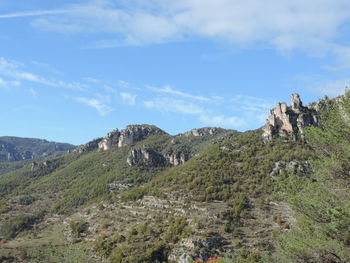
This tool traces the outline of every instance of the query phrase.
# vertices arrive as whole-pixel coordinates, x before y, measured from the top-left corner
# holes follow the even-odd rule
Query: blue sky
[[[349,70],[350,66],[350,0],[249,0],[245,1],[231,0],[83,0],[76,1],[12,0],[0,0],[0,87],[1,135],[32,137],[79,144],[104,135],[114,128],[122,128],[129,124],[142,123],[154,124],[173,135],[193,128],[215,126],[240,130],[254,129],[263,125],[269,109],[278,101],[288,101],[291,93],[300,93],[305,104],[324,96],[338,96],[350,82]]]

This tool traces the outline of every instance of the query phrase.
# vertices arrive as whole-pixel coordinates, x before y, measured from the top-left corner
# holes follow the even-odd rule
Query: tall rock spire
[[[303,129],[308,126],[318,126],[319,120],[319,112],[312,108],[304,107],[300,98],[299,94],[291,94],[291,106],[289,106],[285,103],[277,103],[275,108],[272,109],[268,118],[266,124],[263,128],[263,137],[265,141],[269,141],[275,138],[280,137],[285,137],[293,140],[304,139],[304,133]]]

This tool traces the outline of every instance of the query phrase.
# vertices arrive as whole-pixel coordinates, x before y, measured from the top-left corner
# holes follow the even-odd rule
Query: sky
[[[213,126],[243,131],[258,128],[264,125],[270,109],[279,101],[289,102],[291,93],[299,93],[305,105],[326,95],[332,97],[341,94],[350,83],[350,0],[344,0],[175,0],[62,0],[58,1],[36,0],[0,0],[0,136],[13,136],[42,138],[53,141],[81,144],[104,135],[115,128],[122,129],[129,124],[153,124],[171,134],[181,133],[194,128]]]

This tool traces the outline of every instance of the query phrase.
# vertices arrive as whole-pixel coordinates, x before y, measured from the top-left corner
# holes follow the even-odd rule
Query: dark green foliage
[[[102,263],[101,259],[94,259],[90,249],[86,248],[83,244],[79,243],[74,245],[70,244],[65,246],[54,246],[50,244],[46,247],[42,247],[39,249],[31,249],[27,251],[26,258],[27,262],[46,263],[50,262],[51,263]]]
[[[124,235],[120,234],[116,234],[106,239],[102,238],[97,243],[95,249],[100,256],[107,257],[112,263],[148,263],[167,262],[168,255],[170,251],[170,244],[178,242],[181,239],[190,235],[191,234],[191,230],[187,223],[185,218],[179,217],[171,217],[165,222],[156,224],[151,226],[146,224],[141,224],[132,228]]]
[[[44,216],[46,212],[44,211],[39,211],[38,213],[32,214],[16,216],[16,217],[8,219],[3,225],[0,229],[0,237],[4,239],[10,239],[16,237],[20,232],[31,229],[35,223],[39,222]]]
[[[258,254],[253,252],[246,249],[241,249],[234,258],[230,259],[229,258],[225,258],[220,260],[219,263],[256,263],[263,262],[260,260],[262,260],[261,256]]]
[[[297,222],[290,233],[281,235],[277,243],[277,250],[270,262],[310,262],[325,263],[332,262],[337,263],[348,262],[350,258],[350,199],[349,192],[350,128],[348,120],[350,116],[350,98],[341,98],[337,101],[326,101],[323,108],[320,128],[308,128],[306,132],[308,140],[317,153],[318,159],[313,164],[315,171],[311,178],[290,179],[285,181],[286,188],[295,190],[286,191],[289,197],[290,203],[296,212]]]
[[[164,240],[169,243],[177,243],[181,238],[188,237],[191,233],[191,228],[187,225],[186,218],[182,217],[176,217],[171,219],[168,228],[165,232],[163,236]]]
[[[71,221],[69,225],[71,230],[71,233],[74,238],[80,238],[81,236],[81,234],[85,233],[88,229],[89,224],[88,223],[88,222],[83,221],[79,220],[81,221]]]
[[[26,196],[22,196],[18,201],[18,204],[23,205],[29,205],[33,203],[36,199],[36,198],[31,195],[24,195]]]
[[[301,142],[297,143],[291,142],[275,141],[265,145],[261,136],[261,130],[247,132],[224,142],[210,147],[199,156],[192,159],[182,166],[166,170],[163,174],[141,188],[136,188],[122,196],[127,200],[135,200],[145,195],[153,195],[163,189],[163,195],[165,191],[177,193],[180,188],[182,192],[190,193],[189,198],[200,201],[225,200],[229,200],[234,199],[236,194],[240,192],[246,192],[252,197],[264,194],[270,194],[273,190],[272,178],[268,175],[272,171],[277,161],[308,160],[313,155],[308,146]]]

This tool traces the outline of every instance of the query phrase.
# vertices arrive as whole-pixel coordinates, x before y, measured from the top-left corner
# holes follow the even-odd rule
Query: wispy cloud
[[[247,121],[243,118],[232,116],[234,117],[226,117],[222,115],[218,116],[212,116],[204,115],[200,115],[200,120],[204,123],[214,126],[222,126],[238,128],[245,127],[243,126],[247,125]]]
[[[37,10],[0,15],[0,18],[35,17],[31,24],[35,27],[45,30],[66,33],[107,33],[112,34],[111,39],[101,39],[95,43],[95,47],[105,48],[123,45],[144,45],[186,40],[200,37],[216,41],[220,40],[226,43],[237,46],[263,44],[284,51],[297,49],[313,55],[318,55],[331,52],[334,44],[344,28],[350,20],[350,2],[346,0],[295,1],[285,0],[268,0],[263,2],[259,0],[242,1],[238,0],[179,0],[175,1],[170,0],[127,1],[99,0],[90,0],[83,3],[68,5],[56,10]]]
[[[16,87],[21,86],[21,82],[15,80],[11,80],[9,81],[2,78],[0,78],[0,87],[7,88]]]
[[[120,93],[120,96],[124,104],[133,105],[137,104],[136,103],[136,100],[137,96],[138,95],[134,94],[123,92],[124,93]]]
[[[310,90],[322,96],[324,95],[331,96],[331,97],[340,95],[344,93],[346,87],[350,87],[350,78],[342,78],[330,80],[322,76],[321,76],[315,75],[317,76],[312,76],[300,77],[296,79],[300,84],[298,85],[300,85],[306,89]]]
[[[75,100],[80,103],[84,104],[95,109],[101,116],[105,116],[112,112],[114,109],[105,104],[103,100],[101,99],[95,98],[77,97],[76,96]]]
[[[231,102],[232,101],[234,106],[233,107],[237,109],[238,108],[241,110],[259,113],[269,112],[267,111],[272,107],[274,102],[271,100],[264,99],[250,96],[236,95],[231,98]]]
[[[49,86],[58,87],[67,89],[78,90],[86,90],[89,88],[87,85],[77,82],[67,82],[59,80],[48,79],[42,76],[23,70],[22,69],[23,64],[15,61],[10,60],[0,57],[0,75],[10,77],[14,79],[13,81],[26,81],[44,85]]]
[[[226,126],[236,128],[241,128],[248,123],[242,118],[238,117],[226,117],[223,115],[214,115],[209,111],[204,108],[193,103],[182,100],[171,99],[167,98],[156,98],[156,99],[143,102],[144,106],[150,109],[155,109],[164,112],[168,112],[179,113],[187,115],[191,115],[197,117],[199,121],[207,125],[220,126]]]
[[[161,88],[151,87],[153,86],[147,86],[147,88],[153,91],[160,93],[172,95],[179,97],[191,99],[204,102],[207,102],[211,101],[210,99],[202,96],[193,95],[182,91],[178,90],[175,89],[170,86],[165,86]]]
[[[57,75],[63,75],[65,74],[61,71],[50,65],[49,64],[37,61],[32,61],[32,64],[44,70],[49,73],[51,73]]]
[[[29,17],[40,16],[55,15],[66,14],[72,11],[68,10],[32,10],[34,11],[29,11],[19,12],[4,14],[0,14],[0,19],[9,18],[14,18]]]

